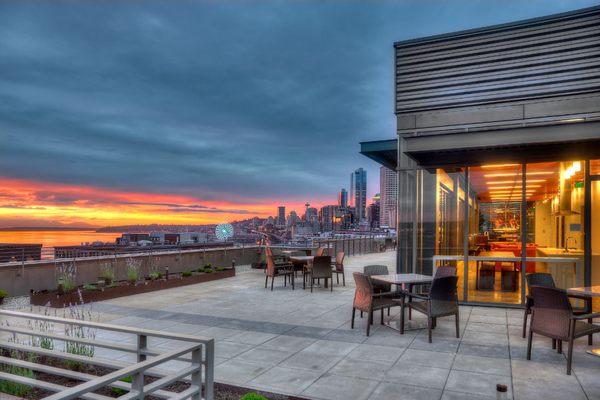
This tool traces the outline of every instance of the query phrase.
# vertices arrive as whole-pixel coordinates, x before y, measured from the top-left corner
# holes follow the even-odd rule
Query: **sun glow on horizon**
[[[215,224],[227,221],[243,220],[257,216],[263,218],[275,215],[277,206],[285,203],[287,210],[302,211],[303,201],[284,203],[258,200],[246,202],[216,202],[178,194],[161,194],[113,190],[98,187],[42,182],[5,178],[0,178],[0,227],[25,226],[45,226],[42,222],[47,221],[50,226],[108,226],[113,225],[153,224],[186,225]],[[17,221],[22,221],[24,225],[19,225]]]

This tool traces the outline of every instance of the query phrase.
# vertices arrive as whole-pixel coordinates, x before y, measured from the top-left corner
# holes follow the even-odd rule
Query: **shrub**
[[[128,393],[128,391],[124,389],[118,388],[112,387],[114,388],[111,388],[112,393],[118,396],[124,395],[124,394]],[[131,376],[127,376],[119,380],[119,381],[127,383],[132,383],[133,380]]]
[[[211,267],[204,267],[202,271],[202,272],[207,273],[212,273],[213,271]]]
[[[239,399],[242,400],[268,400],[267,398],[257,393],[251,392],[245,394]]]
[[[92,291],[97,290],[97,286],[95,284],[91,284],[87,283],[89,284],[84,284],[83,287],[84,290]]]
[[[212,264],[210,263],[208,263],[204,265],[204,268],[212,268]]]
[[[8,394],[19,397],[26,397],[30,393],[32,388],[30,386],[5,380],[0,380],[0,392]],[[24,377],[34,379],[34,374],[32,370],[20,367],[14,366],[7,366],[2,369],[8,373]]]
[[[183,271],[182,274],[183,277],[188,277],[192,276],[192,271]]]
[[[0,298],[2,298],[2,299],[8,296],[8,293],[4,290],[0,289]]]
[[[132,283],[138,282],[139,278],[139,271],[142,261],[143,260],[131,258],[127,258],[126,263],[127,267],[126,272],[127,276],[127,280]]]
[[[62,286],[62,290],[67,293],[73,291],[76,287],[75,280],[76,282],[76,270],[75,263],[71,262],[72,263],[63,263],[58,265],[56,269],[56,278],[57,286]]]
[[[110,282],[114,281],[115,275],[113,266],[109,263],[107,263],[102,265],[101,269],[102,273],[102,277],[106,280],[104,281]]]
[[[95,339],[96,335],[96,329],[77,325],[65,324],[64,327],[64,332],[65,336],[81,339]],[[65,341],[65,352],[72,354],[89,357],[93,357],[95,353],[95,346],[79,343],[69,341]],[[75,306],[70,306],[66,317],[81,321],[92,321],[92,315],[91,311],[86,311],[82,308]],[[66,361],[67,366],[73,369],[80,369],[83,364],[76,361]]]
[[[149,274],[149,278],[152,280],[162,279],[163,275],[161,272],[155,271],[156,272],[152,272]]]
[[[220,266],[218,267],[217,268],[216,266],[215,271],[220,272],[225,270],[225,268]]]

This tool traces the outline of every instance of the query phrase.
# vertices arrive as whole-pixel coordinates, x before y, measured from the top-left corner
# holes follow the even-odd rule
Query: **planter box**
[[[208,273],[195,273],[191,276],[187,277],[171,277],[167,280],[163,279],[140,282],[136,285],[130,285],[126,283],[122,283],[118,286],[101,288],[97,290],[84,290],[80,287],[81,299],[77,291],[60,295],[55,291],[50,291],[34,292],[30,294],[30,301],[32,305],[47,306],[58,308],[62,308],[71,304],[76,304],[103,301],[109,299],[167,289],[189,285],[231,277],[235,276],[235,268],[228,268],[223,271]]]

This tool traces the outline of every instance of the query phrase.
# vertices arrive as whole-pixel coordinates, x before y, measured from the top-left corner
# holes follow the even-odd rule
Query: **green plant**
[[[240,397],[240,400],[268,400],[267,398],[257,393],[251,392],[249,392]]]
[[[221,266],[219,266],[215,268],[215,271],[220,272],[225,270],[225,268]]]
[[[155,270],[155,271],[149,273],[148,277],[152,280],[162,279],[164,275],[163,274],[162,272],[158,271]]]
[[[75,265],[72,261],[71,263],[63,263],[58,265],[56,269],[56,280],[59,291],[66,293],[73,291],[76,287],[76,269]]]
[[[207,273],[212,273],[213,271],[211,267],[204,267],[202,271],[202,272]]]
[[[139,270],[142,262],[143,261],[138,259],[128,258],[126,261],[127,268],[126,271],[127,279],[129,282],[134,283],[138,281],[139,279]]]
[[[110,282],[114,281],[115,275],[113,266],[109,263],[107,263],[102,265],[101,269],[102,273],[102,277],[104,278],[106,282]]]
[[[190,270],[186,271],[183,271],[181,275],[183,276],[181,277],[188,277],[192,276],[192,271],[188,271]]]
[[[84,290],[92,291],[97,290],[97,286],[94,284],[87,283],[89,284],[84,284],[83,287]]]
[[[208,263],[204,265],[204,268],[212,268],[212,264],[210,263]]]
[[[0,380],[0,392],[8,394],[19,397],[26,397],[30,393],[32,389],[30,386],[5,380]],[[33,371],[29,369],[21,367],[13,366],[7,366],[1,369],[7,373],[33,379],[35,377]]]
[[[72,324],[65,324],[64,328],[65,336],[81,339],[95,339],[96,335],[96,329],[88,327]],[[65,352],[76,355],[88,357],[93,357],[95,353],[95,346],[69,341],[65,341]],[[66,317],[80,321],[92,321],[92,316],[91,311],[86,311],[82,307],[74,306],[70,306]],[[83,364],[76,361],[66,361],[67,366],[73,369],[79,369]]]
[[[113,387],[111,390],[113,394],[120,396],[125,394],[129,392],[128,391],[124,389]],[[131,376],[127,376],[119,380],[119,381],[127,383],[132,383],[133,379]]]
[[[0,298],[2,298],[2,299],[8,296],[8,293],[4,290],[0,289]]]

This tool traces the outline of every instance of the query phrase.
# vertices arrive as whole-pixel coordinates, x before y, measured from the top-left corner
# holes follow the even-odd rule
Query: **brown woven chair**
[[[373,322],[373,312],[381,309],[381,323],[383,326],[384,320],[384,309],[400,305],[393,298],[391,293],[375,293],[370,277],[365,274],[358,272],[354,272],[353,275],[356,286],[353,303],[351,325],[351,329],[354,329],[355,313],[357,309],[362,312],[366,312],[368,316],[366,331],[366,335],[369,336],[370,332],[370,327]]]
[[[313,292],[314,283],[315,279],[324,279],[325,285],[326,287],[329,281],[332,292],[333,288],[331,262],[331,256],[315,256],[312,263],[311,267],[307,268],[307,271],[304,276],[306,283],[306,278],[310,279],[310,284],[311,292]]]
[[[342,277],[343,286],[345,286],[344,262],[345,255],[346,254],[342,251],[341,251],[336,254],[336,257],[335,262],[332,263],[332,272],[336,274],[337,285],[338,284],[339,286],[339,276],[341,273]]]
[[[553,277],[550,273],[541,273],[533,273],[527,274],[526,279],[528,290],[530,290],[531,286],[538,286],[556,288],[556,287]],[[592,299],[589,297],[568,294],[568,297],[579,299],[585,301],[585,306],[582,308],[574,308],[573,311],[575,315],[582,315],[592,313]],[[526,295],[526,305],[524,313],[523,324],[522,337],[526,338],[527,319],[531,312],[534,303],[531,295]],[[593,345],[593,339],[592,335],[589,335],[588,340],[588,345]],[[556,341],[553,339],[553,349],[556,349]],[[588,319],[588,323],[592,323],[592,319]]]
[[[537,286],[530,286],[530,295],[534,303],[532,310],[528,339],[527,350],[527,360],[531,359],[533,333],[535,333],[552,339],[558,341],[558,351],[562,354],[562,341],[568,341],[567,366],[567,375],[571,374],[573,346],[574,340],[579,337],[588,336],[600,332],[600,325],[583,322],[580,320],[600,317],[600,313],[579,315],[575,315],[567,294],[565,290],[556,288]]]
[[[369,265],[364,267],[363,268],[363,273],[370,277],[374,275],[388,275],[389,273],[388,267],[384,265]],[[391,284],[384,283],[380,282],[374,282],[371,280],[372,285],[375,293],[391,293]],[[363,313],[361,310],[360,316],[362,319]],[[388,309],[388,315],[390,315],[390,309]]]
[[[289,276],[293,291],[295,289],[294,276],[293,265],[289,264],[285,265],[276,265],[273,259],[273,257],[270,253],[270,249],[267,249],[267,255],[266,253],[267,262],[267,266],[265,270],[265,288],[267,288],[268,283],[268,279],[271,278],[271,292],[273,288],[275,276],[276,277],[284,276],[284,286],[287,286],[287,280]]]
[[[325,248],[324,247],[320,247],[316,250],[315,257],[317,257],[324,256],[325,250]]]
[[[401,308],[400,334],[404,334],[404,310],[407,305],[409,308],[427,315],[428,321],[428,335],[429,343],[432,343],[432,330],[436,323],[437,318],[454,315],[456,326],[456,337],[459,338],[459,313],[457,289],[458,276],[445,276],[433,280],[428,296],[416,293],[407,293],[407,295],[422,301],[410,301],[406,302],[404,296],[400,298]]]

